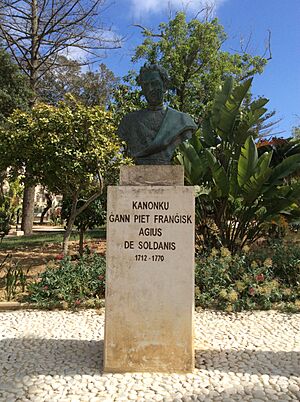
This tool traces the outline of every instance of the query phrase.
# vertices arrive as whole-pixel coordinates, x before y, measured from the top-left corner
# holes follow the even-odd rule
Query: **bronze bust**
[[[146,64],[141,68],[137,83],[142,87],[142,92],[146,99],[148,104],[146,109],[139,110],[128,114],[121,121],[118,131],[119,137],[126,142],[129,154],[135,161],[139,165],[161,165],[170,164],[175,149],[178,144],[190,138],[197,127],[191,116],[185,113],[177,111],[169,107],[163,106],[164,95],[169,79],[166,70],[156,64]]]

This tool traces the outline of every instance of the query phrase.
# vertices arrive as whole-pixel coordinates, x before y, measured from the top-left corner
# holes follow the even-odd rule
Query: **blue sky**
[[[282,119],[275,131],[284,131],[281,136],[290,136],[292,126],[300,125],[300,22],[300,0],[209,0],[205,1],[163,0],[116,0],[110,4],[103,15],[103,21],[107,24],[111,24],[116,33],[127,38],[121,49],[109,51],[104,61],[117,76],[123,76],[131,69],[139,68],[130,62],[135,46],[141,43],[142,39],[139,29],[132,25],[136,23],[155,29],[160,22],[167,21],[170,14],[180,10],[185,10],[189,18],[194,17],[197,12],[206,3],[215,5],[215,14],[225,29],[228,39],[223,46],[223,50],[233,51],[240,48],[240,40],[247,42],[251,34],[251,40],[247,51],[253,55],[263,55],[269,29],[271,33],[271,44],[272,58],[268,63],[263,74],[255,77],[253,85],[253,95],[261,95],[270,99],[269,106],[270,110],[276,109],[276,118]]]

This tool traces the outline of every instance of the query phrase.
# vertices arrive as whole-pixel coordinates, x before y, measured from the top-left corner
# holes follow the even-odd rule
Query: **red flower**
[[[77,299],[75,302],[75,305],[80,305],[81,304],[81,300]]]
[[[249,292],[249,295],[253,296],[255,293],[255,289],[252,287],[250,288],[248,294]]]
[[[48,285],[46,285],[43,287],[44,290],[48,290],[49,289]]]
[[[104,275],[99,275],[98,278],[99,280],[103,280],[104,279]]]
[[[59,254],[54,258],[57,260],[61,260],[65,257],[64,256],[63,254]]]
[[[264,275],[265,274],[260,274],[255,277],[255,278],[257,282],[263,282],[265,278]]]

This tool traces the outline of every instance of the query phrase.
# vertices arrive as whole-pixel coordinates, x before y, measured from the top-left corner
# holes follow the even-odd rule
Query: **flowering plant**
[[[228,312],[238,311],[246,309],[256,309],[285,308],[296,311],[299,311],[300,301],[300,279],[299,275],[300,271],[300,250],[299,245],[293,249],[289,247],[289,255],[285,250],[284,257],[285,265],[278,269],[280,255],[283,251],[282,247],[276,246],[276,247],[260,248],[256,250],[247,250],[243,253],[232,255],[229,250],[223,247],[219,251],[214,247],[210,253],[202,254],[196,261],[196,306],[221,309]],[[299,281],[293,285],[290,281],[289,275],[286,276],[282,275],[299,254],[298,264],[293,271],[293,275],[298,275]]]

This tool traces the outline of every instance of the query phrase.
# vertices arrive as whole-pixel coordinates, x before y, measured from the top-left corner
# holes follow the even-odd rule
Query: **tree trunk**
[[[85,233],[84,227],[82,227],[80,228],[79,237],[79,252],[80,256],[82,256],[84,251],[83,247],[84,243],[84,231]]]
[[[6,175],[6,170],[2,171],[0,171],[0,196],[3,197],[4,197],[4,181],[6,177],[7,173]]]
[[[42,211],[40,219],[40,224],[43,224],[44,218],[49,209],[52,207],[52,202],[53,200],[51,194],[46,193],[45,196],[47,200],[47,204],[43,211]]]
[[[31,3],[31,46],[30,69],[29,73],[30,77],[30,87],[32,91],[33,96],[30,102],[31,107],[33,107],[36,101],[37,94],[38,68],[38,48],[39,44],[38,29],[38,9],[37,0],[32,0]]]
[[[22,221],[21,228],[24,232],[24,235],[31,235],[32,233],[34,214],[34,202],[35,190],[35,186],[31,186],[25,185],[24,190],[23,202],[22,207]]]
[[[72,231],[73,225],[75,220],[75,216],[72,220],[71,217],[70,218],[67,225],[64,235],[63,242],[63,255],[66,256],[68,255],[69,246],[69,242]]]
[[[68,244],[70,237],[73,225],[77,216],[81,213],[96,199],[101,195],[102,191],[102,186],[101,189],[90,197],[81,207],[77,209],[78,198],[79,196],[79,191],[75,192],[73,196],[72,206],[69,219],[66,230],[64,235],[63,246],[63,253],[65,257],[68,253]]]
[[[37,68],[37,30],[38,26],[37,11],[37,0],[32,0],[31,7],[31,46],[30,69],[29,73],[30,77],[30,87],[33,94],[33,98],[29,100],[29,105],[33,107],[36,97]],[[34,203],[35,187],[25,184],[24,190],[22,210],[22,221],[21,228],[24,232],[24,235],[31,235],[32,231],[34,215]]]
[[[63,252],[64,256],[67,256],[68,254],[69,242],[71,234],[75,219],[76,219],[77,213],[76,209],[78,200],[78,192],[76,192],[73,196],[72,206],[70,216],[67,225],[64,235],[63,242]]]

